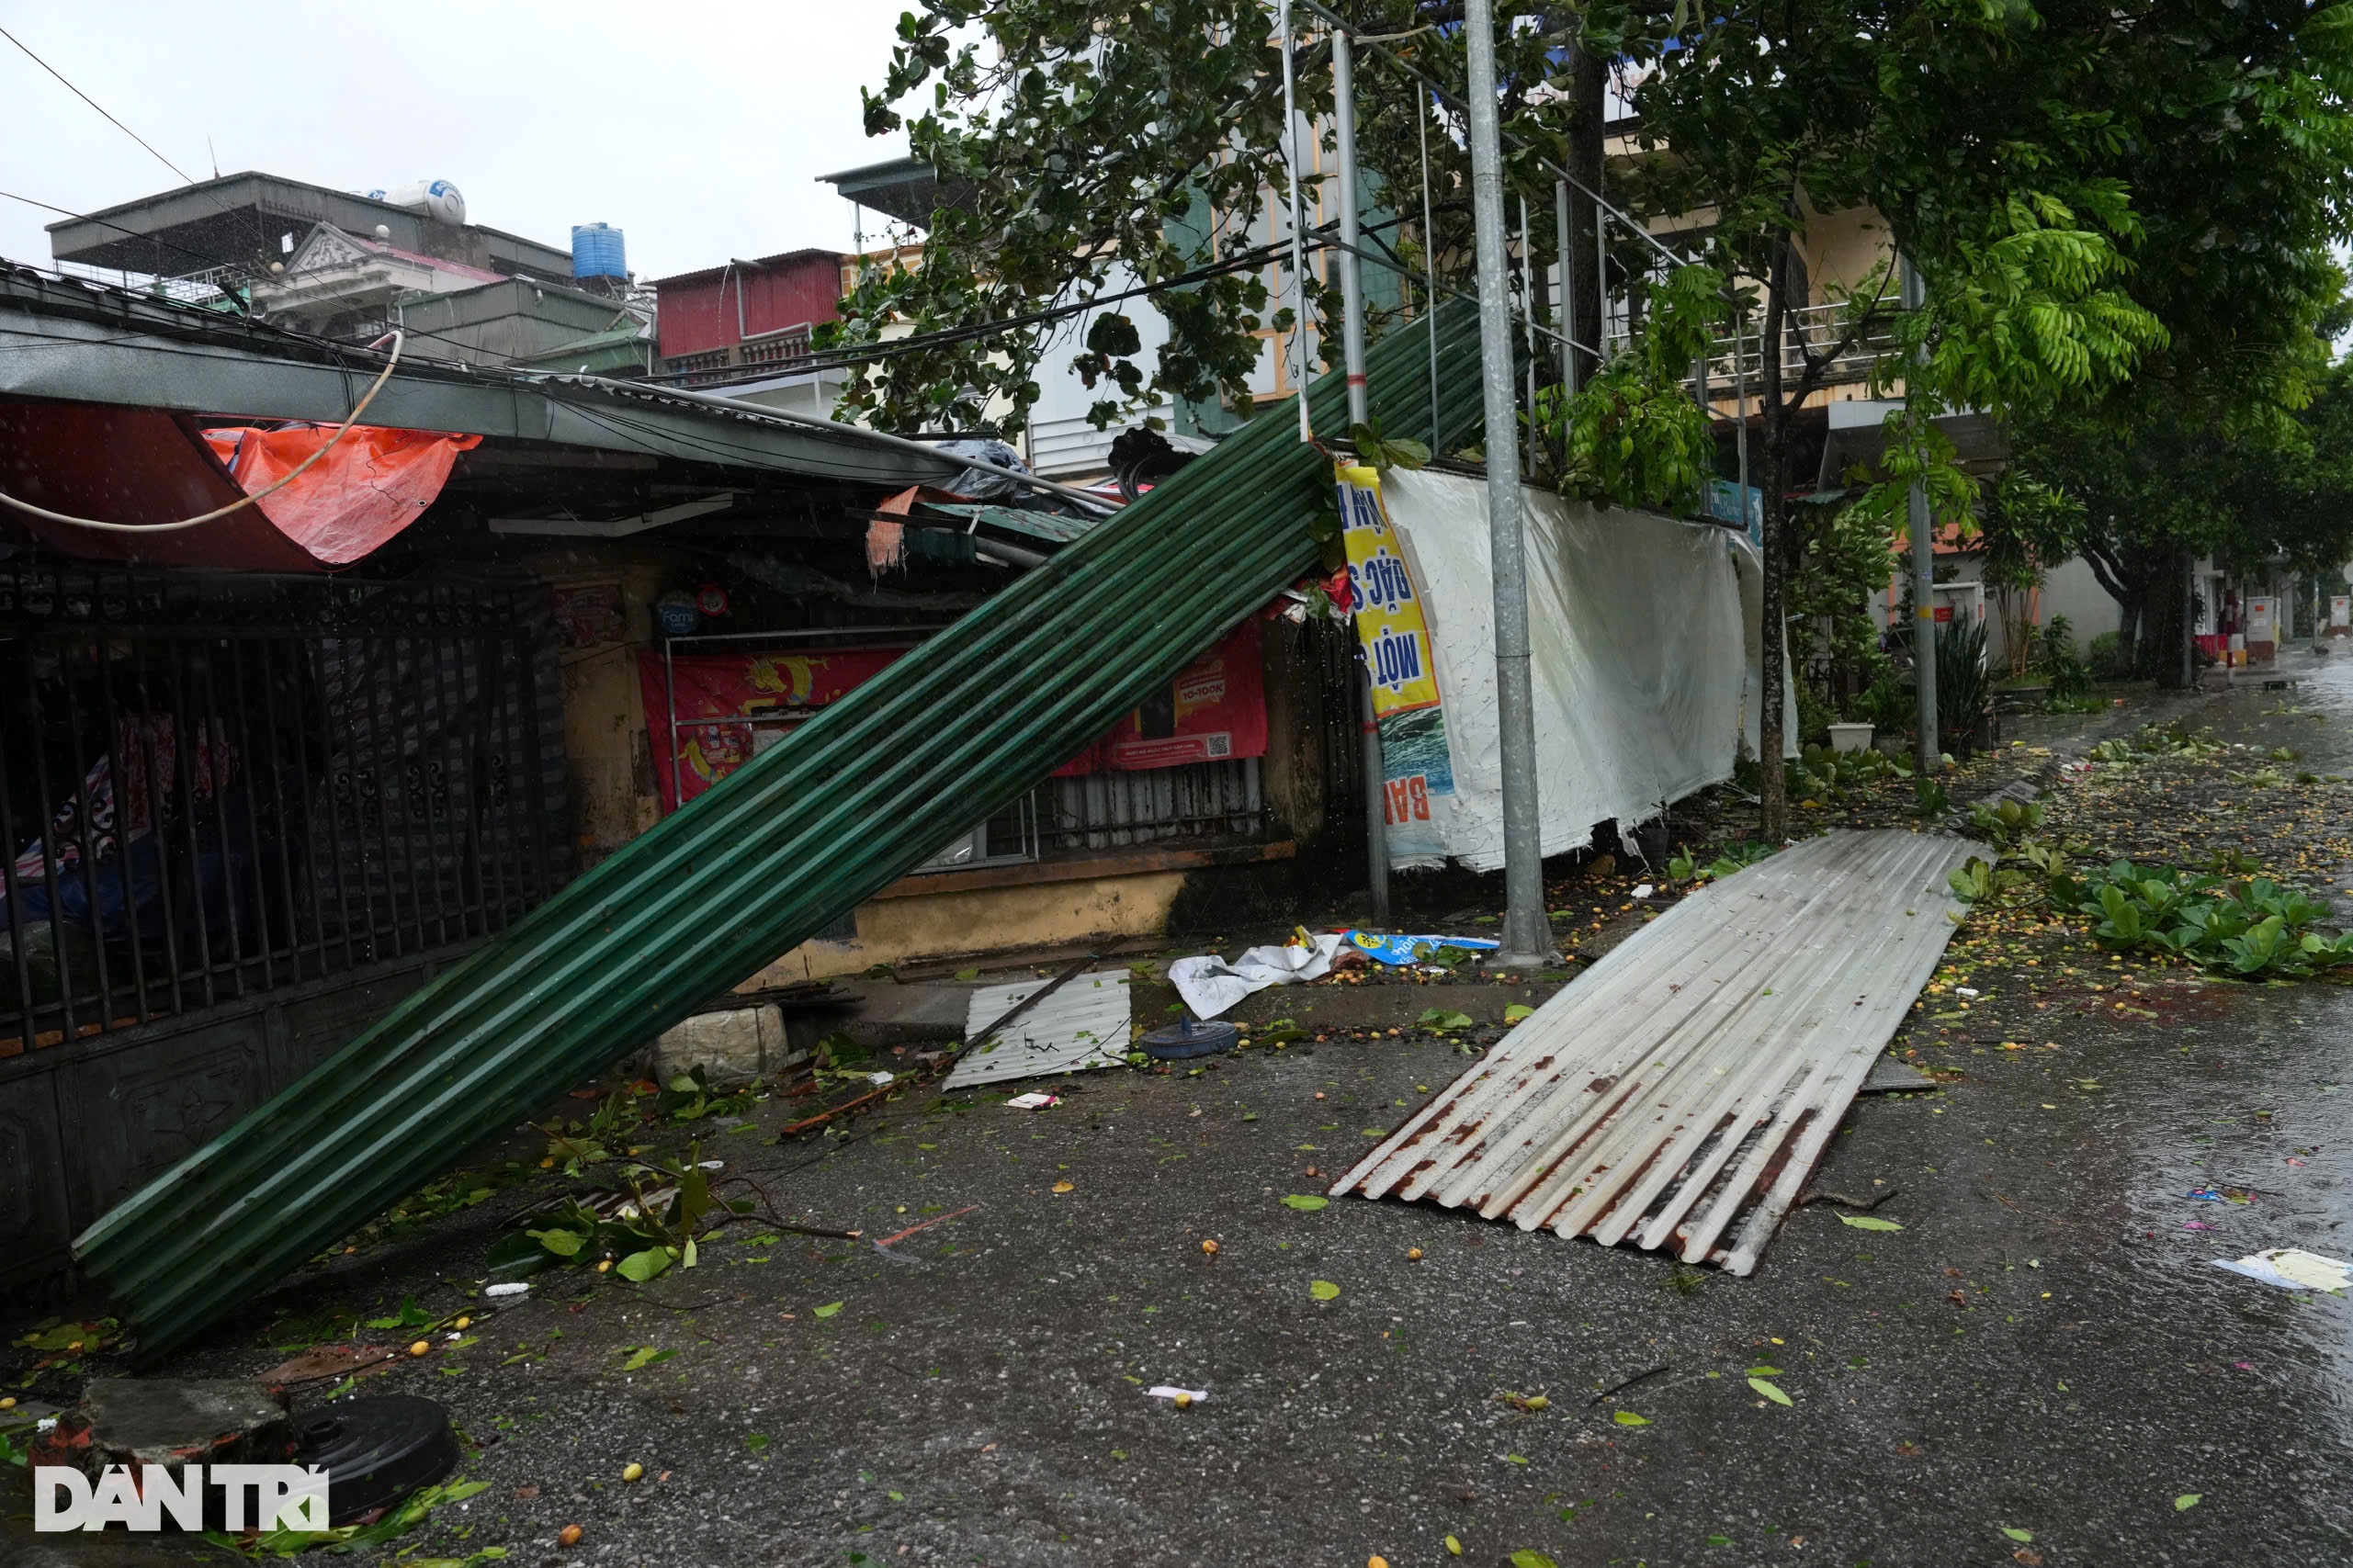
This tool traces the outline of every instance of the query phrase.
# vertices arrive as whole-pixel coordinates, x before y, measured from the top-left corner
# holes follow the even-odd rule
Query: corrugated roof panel
[[[1974,848],[1953,837],[1894,830],[1837,833],[1796,846],[1694,894],[1614,949],[1371,1152],[1330,1190],[1476,1208],[1483,1217],[1657,1249],[1750,1273],[1877,1056],[1934,968],[1953,928],[1947,876]]]
[[[1073,543],[1097,526],[1103,519],[980,503],[926,502],[928,509],[962,516],[973,522],[1058,544]]]
[[[326,1063],[108,1213],[76,1241],[76,1257],[107,1288],[147,1353],[178,1345],[529,1112],[550,1094],[595,1072],[826,926],[936,851],[942,835],[1001,811],[1317,561],[1309,521],[1330,502],[1330,465],[1284,418],[1261,419],[873,678],[427,984]],[[1411,329],[1393,332],[1369,355],[1374,402],[1389,430],[1421,440],[1430,426],[1429,337]],[[1447,426],[1466,429],[1480,397],[1476,314],[1452,302],[1434,315]],[[1328,375],[1312,394],[1318,420],[1333,430],[1345,416],[1341,378]]]
[[[1122,969],[1084,973],[1058,987],[990,1041],[969,1044],[945,1085],[952,1089],[1025,1077],[1124,1065],[1128,1051],[1131,1022],[1128,971]],[[976,988],[968,1009],[967,1040],[1054,982],[1042,979]]]

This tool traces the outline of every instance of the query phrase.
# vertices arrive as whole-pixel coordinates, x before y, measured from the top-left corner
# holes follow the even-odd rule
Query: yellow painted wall
[[[860,974],[874,964],[963,956],[1019,947],[1050,947],[1103,938],[1147,935],[1161,932],[1186,874],[1179,870],[877,899],[859,907],[855,915],[857,936],[854,942],[812,941],[795,948],[737,988],[751,991],[815,979]]]
[[[584,870],[655,824],[659,816],[638,663],[639,651],[653,645],[652,601],[671,584],[673,573],[667,552],[650,548],[620,559],[607,549],[592,557],[583,552],[557,551],[529,560],[528,568],[556,589],[619,581],[622,588],[624,640],[560,650],[560,665],[568,791],[578,865]]]

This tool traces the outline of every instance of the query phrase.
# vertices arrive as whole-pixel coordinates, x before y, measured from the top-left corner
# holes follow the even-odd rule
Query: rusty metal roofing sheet
[[[1954,928],[1947,877],[1973,851],[1969,842],[1945,835],[1894,830],[1836,833],[1796,846],[1703,889],[1648,924],[1553,998],[1346,1174],[1330,1191],[1426,1201],[1612,1245],[1623,1242],[1749,1274],[1885,1043],[1929,976]]]
[[[1129,1045],[1131,1025],[1128,970],[1121,969],[1082,973],[1060,987],[1045,978],[975,989],[968,1008],[967,1038],[971,1038],[1041,990],[1049,993],[990,1039],[978,1040],[962,1054],[945,1086],[952,1090],[988,1083],[1125,1064]]]

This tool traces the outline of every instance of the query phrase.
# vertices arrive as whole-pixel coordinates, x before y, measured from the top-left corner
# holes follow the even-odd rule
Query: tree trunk
[[[1580,31],[1569,52],[1570,103],[1567,122],[1567,168],[1588,190],[1600,192],[1603,176],[1606,58],[1603,52],[1585,46]],[[1569,193],[1569,250],[1563,274],[1576,340],[1600,347],[1602,341],[1605,283],[1598,254],[1600,210],[1593,197],[1571,186]],[[1580,348],[1575,351],[1578,386],[1585,385],[1597,367],[1596,355]]]
[[[1779,844],[1787,835],[1787,799],[1783,763],[1786,640],[1785,586],[1789,551],[1785,476],[1790,412],[1782,401],[1782,342],[1790,242],[1785,232],[1773,238],[1761,339],[1763,381],[1761,403],[1765,415],[1757,458],[1757,480],[1761,491],[1760,719],[1759,731],[1759,832],[1766,844]]]
[[[2145,595],[2142,618],[2143,631],[2135,669],[2155,679],[2162,689],[2180,689],[2184,683],[2182,650],[2192,630],[2186,616],[2184,569],[2178,556],[2171,556],[2158,563]]]

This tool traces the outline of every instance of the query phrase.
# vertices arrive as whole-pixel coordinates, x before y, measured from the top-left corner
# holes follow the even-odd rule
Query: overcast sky
[[[901,152],[904,139],[864,137],[858,88],[885,73],[899,0],[671,0],[660,5],[411,0],[396,7],[346,4],[217,12],[141,0],[75,6],[0,0],[0,25],[194,178],[255,169],[352,191],[444,177],[464,193],[469,220],[566,248],[572,223],[600,220],[626,230],[628,265],[642,279],[807,245],[850,248],[852,210],[816,176]],[[85,213],[179,185],[164,165],[6,40],[0,39],[0,190]],[[47,265],[50,212],[0,198],[0,255]]]

